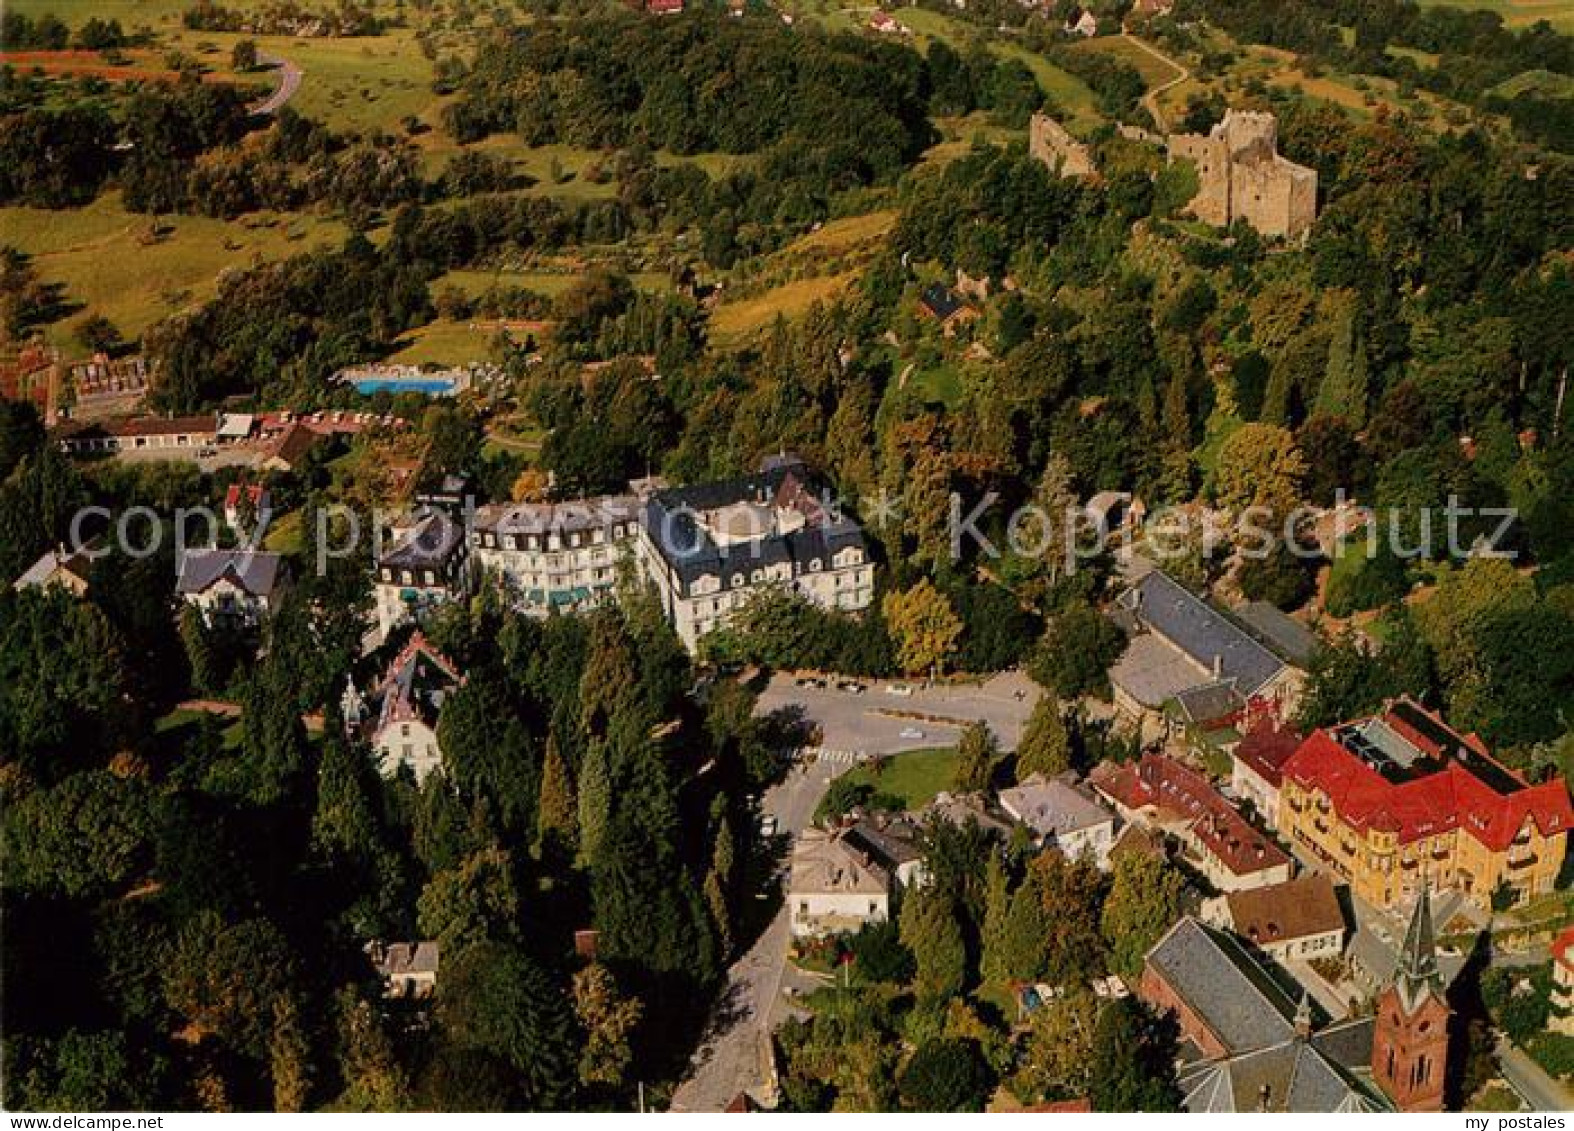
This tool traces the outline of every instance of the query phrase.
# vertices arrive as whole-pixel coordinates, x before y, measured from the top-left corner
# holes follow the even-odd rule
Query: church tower
[[[1448,1049],[1448,1029],[1451,1011],[1444,998],[1442,977],[1438,969],[1429,894],[1424,884],[1409,924],[1394,983],[1386,989],[1378,1000],[1372,1057],[1372,1076],[1402,1112],[1442,1112]]]

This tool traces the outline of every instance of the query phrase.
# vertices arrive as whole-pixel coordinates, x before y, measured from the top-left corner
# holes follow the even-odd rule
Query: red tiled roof
[[[1271,715],[1263,715],[1246,731],[1233,754],[1273,787],[1277,788],[1281,782],[1283,766],[1300,746],[1302,740],[1300,734]]]
[[[1565,832],[1574,824],[1574,810],[1562,778],[1501,794],[1454,759],[1443,756],[1437,745],[1390,714],[1384,720],[1420,749],[1438,756],[1436,772],[1395,783],[1344,747],[1328,730],[1318,730],[1306,739],[1283,767],[1283,776],[1308,790],[1317,789],[1327,796],[1342,820],[1359,831],[1371,828],[1396,833],[1402,844],[1462,827],[1492,851],[1504,851],[1529,819],[1545,837]],[[1478,738],[1461,736],[1474,750],[1486,757]]]
[[[1267,836],[1254,827],[1214,789],[1203,775],[1166,756],[1150,753],[1135,764],[1101,766],[1093,774],[1093,784],[1128,809],[1156,808],[1162,816],[1188,821],[1193,834],[1234,874],[1243,875],[1287,864],[1290,858]]]
[[[1551,946],[1551,955],[1555,963],[1567,969],[1574,970],[1574,956],[1570,952],[1574,947],[1574,926],[1569,926],[1564,929],[1554,940]]]
[[[237,508],[241,497],[240,493],[243,485],[238,483],[230,485],[226,491],[224,505],[227,510]],[[250,484],[244,486],[248,497],[253,506],[260,506],[267,489],[260,484]]]

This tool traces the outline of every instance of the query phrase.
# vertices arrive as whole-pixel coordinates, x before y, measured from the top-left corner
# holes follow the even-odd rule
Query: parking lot
[[[865,689],[860,693],[842,689],[834,679],[821,680],[825,686],[800,686],[798,676],[776,673],[759,699],[759,709],[765,712],[796,705],[822,730],[821,746],[834,750],[881,754],[948,745],[956,741],[963,725],[980,719],[989,725],[1005,749],[1014,747],[1041,689],[1019,671],[999,674],[982,683],[926,686],[914,681],[886,680],[857,680]],[[892,687],[908,689],[906,694],[893,694]]]

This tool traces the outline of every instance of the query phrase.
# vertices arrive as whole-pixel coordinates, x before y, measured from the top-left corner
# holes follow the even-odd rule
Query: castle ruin
[[[1029,151],[1032,157],[1042,162],[1058,176],[1088,179],[1096,179],[1098,175],[1089,146],[1078,141],[1055,120],[1045,114],[1034,114],[1030,120]]]
[[[1208,135],[1178,134],[1168,136],[1169,159],[1187,158],[1196,164],[1200,189],[1189,205],[1191,212],[1206,223],[1225,228],[1238,217],[1266,236],[1294,239],[1306,233],[1316,218],[1317,172],[1278,155],[1276,147],[1277,120],[1271,113],[1230,110]]]

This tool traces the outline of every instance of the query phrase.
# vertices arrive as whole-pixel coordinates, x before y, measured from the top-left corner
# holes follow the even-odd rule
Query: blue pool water
[[[454,391],[454,382],[448,379],[437,378],[427,379],[392,378],[367,378],[354,381],[354,386],[362,395],[370,395],[384,391],[394,394],[406,392],[414,392],[434,396],[452,395]]]

